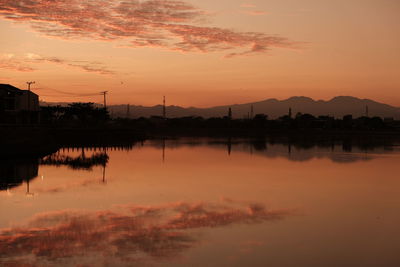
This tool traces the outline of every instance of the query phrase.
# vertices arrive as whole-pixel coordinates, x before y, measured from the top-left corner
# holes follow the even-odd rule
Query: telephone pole
[[[130,118],[130,104],[127,104],[126,118]]]
[[[28,115],[27,114],[28,118],[27,117],[29,125],[31,121],[31,116],[32,118],[30,111],[31,105],[30,101],[31,103],[30,93],[31,95],[31,84],[35,84],[35,81],[30,81],[26,82],[28,86],[27,102]]]
[[[164,95],[163,98],[163,118],[166,119],[166,99]]]
[[[101,94],[103,94],[104,100],[104,108],[107,109],[106,102],[106,93],[107,95],[108,91],[102,91]]]
[[[26,82],[28,85],[28,91],[30,91],[30,88],[31,84],[35,84],[35,81],[29,81],[31,82]]]

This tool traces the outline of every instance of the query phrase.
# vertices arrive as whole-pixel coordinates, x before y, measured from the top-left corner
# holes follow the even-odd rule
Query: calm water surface
[[[62,149],[55,154],[40,160],[4,160],[0,162],[1,189],[0,194],[0,266],[394,266],[400,266],[400,150],[398,146],[376,147],[369,150],[335,144],[330,147],[300,147],[259,142],[181,139],[162,141],[147,141],[129,148],[108,148]]]

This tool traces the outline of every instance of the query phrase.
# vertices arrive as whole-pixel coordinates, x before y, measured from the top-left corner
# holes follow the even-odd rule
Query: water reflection
[[[72,169],[81,170],[91,170],[95,166],[101,166],[105,167],[109,159],[108,153],[104,152],[95,153],[89,156],[87,156],[85,152],[85,148],[81,148],[81,154],[78,156],[72,157],[61,153],[62,151],[47,156],[40,160],[40,165],[61,166],[67,166]]]
[[[38,175],[39,159],[34,158],[32,159],[6,159],[0,160],[0,190],[7,190],[17,186],[21,185],[24,181],[27,182],[27,192],[29,195],[29,181],[37,177]]]
[[[234,139],[230,138],[224,139],[203,139],[182,138],[178,139],[174,139],[164,140],[166,139],[148,141],[147,145],[162,149],[162,158],[164,163],[166,156],[165,149],[175,149],[185,147],[199,147],[203,146],[212,147],[219,149],[226,149],[228,155],[237,152],[243,152],[271,158],[283,157],[291,161],[308,161],[317,158],[327,158],[337,163],[347,163],[370,160],[376,157],[376,154],[387,154],[400,152],[399,141],[396,139],[388,139],[382,140],[378,139],[374,141],[368,140],[363,141],[350,139],[328,140],[319,141],[314,139],[306,140],[269,139]]]
[[[242,152],[269,158],[285,158],[291,161],[297,161],[301,162],[319,158],[326,158],[336,163],[348,163],[360,161],[367,161],[376,158],[377,154],[387,154],[400,152],[399,142],[395,139],[389,139],[370,141],[364,141],[348,139],[338,140],[328,140],[320,141],[313,139],[310,140],[296,141],[284,139],[234,139],[230,138],[224,139],[212,139],[206,138],[202,139],[184,138],[178,139],[165,139],[151,140],[137,144],[132,143],[125,145],[114,146],[76,147],[66,147],[53,154],[41,158],[19,159],[0,159],[0,190],[6,190],[20,185],[25,181],[27,185],[27,193],[30,194],[29,189],[29,182],[38,176],[38,169],[39,165],[48,166],[66,166],[71,169],[91,171],[95,167],[102,166],[102,182],[106,183],[106,171],[109,158],[108,151],[130,151],[138,147],[148,146],[157,148],[161,150],[161,154],[162,162],[165,162],[168,155],[166,150],[187,147],[198,147],[205,146],[220,149],[226,149],[228,156],[233,153]]]
[[[197,236],[194,230],[227,226],[235,224],[258,224],[271,221],[281,220],[294,212],[286,210],[270,210],[257,203],[244,204],[232,201],[223,201],[219,203],[176,203],[160,206],[127,206],[114,210],[107,210],[94,212],[66,211],[51,212],[37,215],[28,222],[26,226],[6,229],[0,232],[0,255],[16,265],[31,264],[41,266],[45,263],[73,263],[79,259],[80,264],[85,263],[85,258],[91,258],[90,266],[96,266],[107,259],[118,265],[121,264],[129,266],[130,263],[136,263],[159,258],[171,258],[194,246],[198,243]],[[36,256],[33,263],[31,255]]]
[[[62,153],[66,150],[61,150],[53,154],[40,158],[20,159],[0,160],[0,190],[7,190],[20,185],[25,181],[27,186],[26,195],[32,195],[29,185],[30,181],[38,177],[38,171],[39,165],[50,166],[66,166],[74,170],[82,170],[91,171],[96,166],[102,166],[102,182],[106,183],[106,168],[109,158],[108,154],[104,152],[95,153],[87,157],[85,152],[89,148],[81,148],[81,154],[78,156],[70,156]],[[89,183],[82,183],[82,185],[86,185]],[[56,192],[60,190],[52,190]]]
[[[214,266],[364,266],[371,261],[377,266],[398,266],[397,245],[399,238],[398,226],[400,218],[395,211],[399,202],[398,158],[400,150],[395,142],[373,142],[368,146],[356,141],[330,140],[333,142],[298,142],[275,139],[185,139],[150,140],[128,146],[66,147],[54,154],[38,159],[0,161],[2,188],[0,199],[0,266],[130,266],[134,265],[177,266],[210,266],[210,261],[215,262]],[[253,200],[244,202],[228,200],[230,199]],[[212,202],[221,197],[221,202]],[[25,193],[35,195],[28,198]]]

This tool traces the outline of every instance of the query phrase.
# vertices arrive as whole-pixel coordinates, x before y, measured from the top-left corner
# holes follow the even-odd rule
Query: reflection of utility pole
[[[229,136],[227,144],[228,154],[229,156],[231,154],[231,150],[232,146],[231,138]]]
[[[106,183],[106,175],[105,177],[106,171],[106,164],[103,164],[103,167],[102,180],[103,183]]]
[[[102,177],[102,181],[105,185],[106,181],[106,163],[105,161],[103,165],[102,164],[103,168]],[[104,145],[103,149],[103,153],[107,154],[106,148]]]
[[[35,193],[30,193],[29,179],[28,178],[26,182],[27,184],[27,188],[26,195],[29,196],[33,196],[34,194]]]
[[[165,160],[165,149],[166,145],[165,140],[164,138],[162,141],[162,161],[164,164]]]
[[[81,158],[84,159],[85,157],[85,153],[83,145],[81,148]]]

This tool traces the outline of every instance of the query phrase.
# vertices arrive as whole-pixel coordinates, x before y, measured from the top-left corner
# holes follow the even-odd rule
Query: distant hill
[[[268,115],[271,120],[287,114],[290,107],[294,116],[298,112],[311,114],[315,116],[328,115],[340,118],[345,115],[350,114],[356,117],[365,115],[366,111],[366,106],[368,106],[369,116],[392,117],[396,119],[400,119],[400,108],[377,102],[367,99],[361,99],[349,96],[337,96],[328,101],[319,100],[317,101],[310,98],[309,97],[292,97],[285,100],[269,99],[257,102],[250,103],[229,105],[206,108],[200,108],[190,107],[186,108],[178,106],[167,106],[166,111],[169,118],[189,116],[200,116],[205,118],[227,116],[229,107],[231,107],[233,118],[240,118],[247,117],[253,105],[254,115],[262,113]],[[129,112],[131,118],[158,116],[162,115],[162,106],[158,105],[150,107],[130,105]],[[108,107],[114,117],[127,117],[127,105],[113,105]]]

